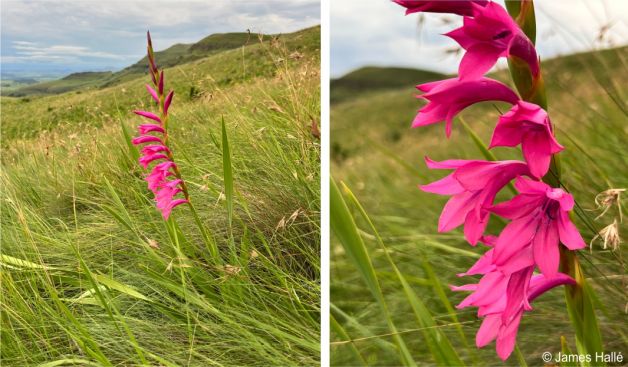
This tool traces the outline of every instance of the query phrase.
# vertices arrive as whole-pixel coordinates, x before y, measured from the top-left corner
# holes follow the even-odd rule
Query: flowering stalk
[[[561,270],[575,279],[576,283],[567,285],[565,289],[566,302],[569,314],[576,333],[578,352],[582,355],[589,355],[603,351],[601,335],[599,329],[591,295],[592,290],[588,285],[577,257],[573,251],[566,251],[561,246],[560,259]],[[515,60],[509,60],[509,68],[515,84],[522,95],[529,95],[529,101],[536,103],[544,109],[548,108],[541,74],[539,74],[540,82],[528,84],[524,81],[531,79],[529,75],[525,76],[525,68]],[[536,24],[533,0],[506,1],[508,11],[534,44],[536,33]],[[556,187],[560,186],[561,171],[560,166],[560,156],[552,155],[550,173],[543,178],[545,182]]]
[[[147,32],[147,52],[148,64],[152,85],[146,84],[146,89],[158,107],[158,114],[148,111],[135,110],[134,113],[151,121],[138,126],[138,131],[140,135],[132,140],[133,145],[143,145],[139,162],[146,170],[152,164],[151,172],[145,178],[148,184],[148,188],[154,193],[157,208],[161,212],[164,219],[167,221],[173,209],[182,204],[187,203],[193,215],[194,219],[213,258],[218,260],[218,251],[215,243],[203,225],[192,203],[187,186],[175,161],[173,153],[169,143],[168,125],[169,117],[169,110],[175,92],[171,90],[166,94],[164,89],[165,81],[164,71],[158,69],[155,59],[150,32]],[[181,194],[184,198],[176,197]]]
[[[154,194],[157,208],[161,211],[163,218],[167,220],[173,208],[184,203],[189,203],[189,194],[185,183],[177,166],[171,149],[168,145],[168,111],[175,92],[171,90],[166,96],[164,92],[164,70],[160,72],[156,66],[150,33],[147,31],[147,53],[149,64],[149,71],[153,86],[146,84],[146,88],[152,98],[158,105],[159,115],[146,111],[135,110],[133,113],[153,121],[138,126],[139,136],[133,139],[132,144],[144,146],[141,150],[142,155],[139,159],[139,163],[146,169],[154,162],[159,162],[152,167],[150,174],[145,177],[149,188]],[[175,198],[180,192],[184,198]]]
[[[514,349],[518,327],[524,312],[532,310],[531,302],[543,293],[558,285],[568,285],[568,304],[573,321],[574,312],[584,326],[591,317],[595,320],[591,303],[586,304],[586,293],[570,294],[575,289],[582,289],[584,279],[573,250],[585,248],[585,243],[569,216],[574,204],[574,197],[560,188],[557,153],[564,149],[555,139],[550,119],[546,111],[547,105],[539,60],[534,45],[534,10],[531,0],[508,2],[510,8],[519,11],[514,18],[498,4],[491,1],[394,1],[408,9],[406,13],[421,12],[448,12],[464,16],[463,26],[446,34],[467,50],[460,64],[458,78],[424,84],[416,87],[425,93],[421,97],[430,102],[418,112],[412,127],[446,121],[446,136],[450,136],[452,120],[459,111],[475,103],[489,100],[506,102],[512,105],[511,110],[501,116],[495,128],[490,146],[521,147],[525,161],[479,161],[449,160],[442,162],[427,161],[429,168],[452,169],[453,173],[438,181],[421,187],[424,191],[452,196],[444,208],[439,221],[439,232],[448,231],[464,223],[465,238],[472,246],[479,242],[491,247],[471,269],[459,276],[483,275],[479,283],[452,288],[457,291],[472,291],[457,308],[478,307],[478,316],[485,318],[476,336],[476,345],[481,348],[496,339],[498,357],[506,360]],[[519,94],[502,84],[484,77],[501,56],[508,59],[512,76]],[[491,213],[510,220],[499,236],[484,235]],[[518,194],[510,200],[499,204],[493,203],[497,193],[514,179]],[[585,330],[581,328],[576,333],[579,341]]]

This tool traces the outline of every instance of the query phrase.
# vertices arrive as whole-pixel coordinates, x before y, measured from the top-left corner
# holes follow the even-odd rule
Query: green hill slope
[[[330,98],[332,104],[364,95],[364,94],[383,90],[396,89],[402,87],[410,86],[419,82],[424,82],[436,80],[444,77],[444,75],[439,73],[409,68],[387,67],[363,67],[336,79],[332,79],[330,85]]]

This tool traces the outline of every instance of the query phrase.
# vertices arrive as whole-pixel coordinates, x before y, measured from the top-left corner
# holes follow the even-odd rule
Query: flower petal
[[[551,151],[551,142],[548,136],[546,135],[544,130],[539,131],[530,131],[522,136],[522,148],[523,154],[533,176],[540,178],[544,176],[549,170],[552,152]]]
[[[155,101],[155,102],[159,103],[159,98],[156,91],[148,84],[146,84],[146,88],[149,93],[150,93],[152,97]]]
[[[557,225],[555,220],[547,219],[542,219],[538,230],[532,241],[535,262],[544,276],[547,278],[551,278],[557,274],[560,256],[559,251],[559,238]]]
[[[492,314],[486,316],[483,321],[476,335],[476,347],[480,348],[484,347],[495,339],[501,326],[501,318],[499,314]]]
[[[484,43],[478,43],[468,48],[459,65],[459,76],[461,80],[467,80],[478,79],[488,72],[495,64],[503,51],[490,44]]]
[[[575,250],[585,248],[586,244],[583,239],[576,227],[570,220],[568,212],[561,210],[558,215],[558,228],[560,240],[565,246],[571,250]]]
[[[438,230],[440,232],[447,232],[463,224],[467,215],[473,208],[474,202],[472,193],[466,192],[453,196],[446,204],[439,219]]]
[[[164,106],[164,114],[165,116],[168,112],[169,107],[171,103],[174,93],[174,91],[170,91],[166,97],[165,99]]]

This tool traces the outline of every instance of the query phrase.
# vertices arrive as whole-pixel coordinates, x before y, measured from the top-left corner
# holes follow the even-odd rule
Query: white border
[[[330,296],[330,237],[329,214],[330,146],[330,101],[329,97],[330,83],[330,0],[321,0],[321,55],[320,74],[321,80],[320,84],[321,112],[320,126],[321,136],[321,249],[320,285],[321,293],[321,334],[320,338],[321,356],[321,366],[325,367],[330,365],[330,330],[329,318]]]

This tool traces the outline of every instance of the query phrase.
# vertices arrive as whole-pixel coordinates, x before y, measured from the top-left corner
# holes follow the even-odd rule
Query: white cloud
[[[50,61],[59,63],[81,62],[87,67],[122,67],[134,62],[142,55],[145,49],[145,31],[151,29],[156,50],[162,50],[176,43],[192,43],[213,33],[253,30],[268,33],[282,33],[294,31],[320,23],[319,0],[250,0],[246,1],[222,0],[110,0],[106,1],[88,0],[1,0],[2,62]]]

